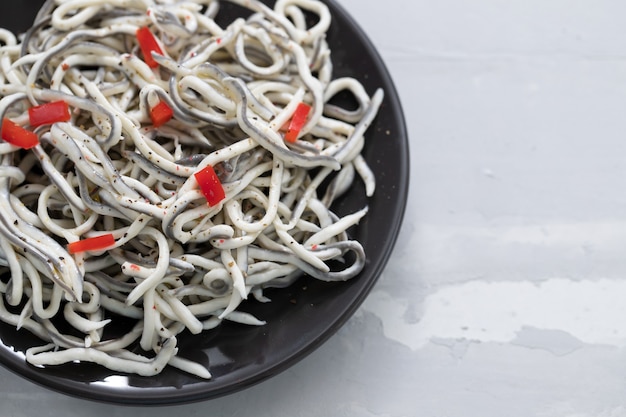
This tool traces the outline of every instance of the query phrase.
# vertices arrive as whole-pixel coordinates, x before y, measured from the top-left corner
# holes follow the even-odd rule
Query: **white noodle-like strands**
[[[35,348],[31,348],[26,351],[26,358],[28,362],[34,365],[57,365],[76,361],[93,362],[104,366],[114,371],[129,373],[134,373],[143,376],[152,376],[160,373],[177,351],[175,338],[171,338],[166,340],[159,351],[153,359],[149,360],[145,358],[135,355],[128,357],[119,356],[93,348],[79,348],[75,347],[57,351],[53,350],[55,346],[51,344]]]
[[[263,290],[291,285],[302,273],[323,281],[344,281],[357,276],[366,263],[362,245],[349,237],[349,230],[367,214],[367,208],[339,217],[331,206],[360,179],[368,197],[375,192],[375,177],[361,153],[384,96],[382,89],[369,94],[356,78],[332,78],[332,53],[325,39],[333,19],[327,6],[316,0],[278,0],[273,8],[254,0],[55,0],[42,9],[30,32],[19,38],[0,28],[0,116],[37,133],[40,143],[29,151],[0,141],[0,320],[39,336],[43,345],[27,349],[26,361],[40,367],[79,361],[92,362],[118,372],[152,376],[169,366],[205,379],[212,378],[205,366],[177,356],[179,333],[199,334],[227,321],[261,327],[265,321],[239,309],[242,302],[269,302]],[[60,100],[70,105],[70,120],[32,128],[29,124],[29,107]],[[209,207],[194,174],[208,166],[213,166],[224,188],[226,199]],[[67,244],[110,232],[116,243],[100,250],[68,253]],[[150,67],[135,37],[139,27],[148,27],[163,52],[151,54],[158,67]],[[312,108],[294,143],[284,141],[285,130],[300,103],[306,103]],[[221,27],[216,19],[229,2],[252,12]],[[162,101],[171,109],[174,117],[162,126],[153,126],[150,110]],[[350,95],[356,103],[344,105],[337,97]]]

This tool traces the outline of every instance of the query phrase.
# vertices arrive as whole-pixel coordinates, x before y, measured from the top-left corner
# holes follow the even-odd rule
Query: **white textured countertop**
[[[215,400],[181,406],[144,409],[110,406],[72,398],[46,390],[0,369],[0,415],[15,417],[136,416],[377,417],[437,416],[446,417],[626,417],[626,119],[626,2],[613,0],[449,0],[413,1],[339,0],[371,37],[385,61],[399,90],[407,120],[411,146],[411,192],[404,225],[392,259],[376,287],[357,314],[327,343],[294,367],[248,390]]]

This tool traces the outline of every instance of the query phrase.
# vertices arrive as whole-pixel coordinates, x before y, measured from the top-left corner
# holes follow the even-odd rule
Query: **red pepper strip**
[[[154,126],[155,127],[159,127],[164,124],[168,122],[173,116],[173,111],[165,101],[159,101],[159,103],[153,107],[150,111],[150,117]]]
[[[214,206],[216,205],[225,198],[225,192],[219,179],[212,166],[208,165],[206,167],[194,174],[201,191],[207,200],[209,206]]]
[[[29,149],[35,147],[40,143],[37,134],[20,126],[7,118],[4,118],[2,122],[2,126],[0,134],[3,140],[11,144],[25,149]]]
[[[115,244],[115,240],[112,234],[109,233],[101,235],[83,239],[75,242],[69,243],[67,247],[69,253],[74,254],[79,252],[92,251],[96,251],[105,249],[114,245]]]
[[[292,117],[288,127],[287,131],[284,136],[284,140],[291,143],[295,142],[306,122],[309,113],[312,107],[307,104],[300,101]]]
[[[144,27],[139,28],[136,32],[136,37],[143,55],[144,61],[149,67],[154,68],[158,67],[158,63],[154,59],[152,56],[152,51],[160,55],[163,55],[163,52],[160,46],[155,37],[148,27]]]
[[[29,122],[31,126],[35,127],[43,125],[50,124],[57,122],[62,122],[70,120],[71,116],[68,104],[64,101],[60,100],[57,101],[46,103],[28,109],[29,117]]]

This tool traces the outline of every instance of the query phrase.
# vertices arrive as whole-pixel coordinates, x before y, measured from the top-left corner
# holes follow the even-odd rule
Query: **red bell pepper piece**
[[[152,56],[152,51],[160,55],[163,55],[163,52],[153,33],[152,33],[148,27],[144,26],[136,30],[136,37],[143,55],[144,61],[149,67],[154,68],[158,67],[158,63],[154,59]]]
[[[153,107],[150,111],[150,117],[154,126],[158,127],[168,122],[173,116],[173,111],[168,104],[164,101],[159,101],[159,103]]]
[[[291,143],[295,142],[305,124],[307,120],[307,117],[312,107],[305,103],[300,102],[297,107],[292,117],[288,127],[287,131],[284,136],[284,140]]]
[[[96,251],[105,249],[110,247],[114,245],[115,241],[114,236],[110,233],[92,237],[79,240],[68,244],[67,249],[70,254],[74,254],[79,252],[92,251]]]
[[[31,126],[35,127],[52,123],[70,121],[71,116],[68,103],[62,100],[51,102],[28,108],[29,118],[29,122]]]
[[[219,179],[212,166],[209,165],[194,174],[201,191],[207,200],[208,204],[212,207],[216,205],[225,198],[225,193],[220,180]]]
[[[39,144],[39,140],[37,134],[20,126],[7,118],[3,118],[0,135],[3,140],[11,144],[25,149],[29,149]]]

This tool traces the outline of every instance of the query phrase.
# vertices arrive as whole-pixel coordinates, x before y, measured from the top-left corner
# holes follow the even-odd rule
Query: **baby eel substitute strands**
[[[256,326],[264,322],[237,309],[245,298],[267,303],[265,288],[288,286],[304,273],[324,281],[345,281],[358,275],[366,261],[363,247],[345,232],[367,214],[367,207],[341,218],[330,209],[333,202],[360,178],[369,197],[375,192],[374,176],[361,155],[365,134],[384,97],[381,89],[370,96],[356,79],[333,77],[332,53],[325,39],[332,18],[325,4],[312,0],[278,0],[272,9],[257,1],[230,0],[252,12],[221,27],[216,21],[222,3],[215,0],[58,0],[45,2],[33,26],[22,38],[0,29],[0,121],[0,267],[6,278],[0,282],[0,319],[37,335],[43,342],[26,350],[26,360],[35,365],[55,365],[79,360],[97,363],[114,371],[153,376],[169,365],[203,378],[211,378],[208,368],[177,356],[177,336],[185,329],[195,334],[215,328],[225,319]],[[357,108],[345,109],[331,102],[335,95],[346,92],[356,99]],[[136,323],[123,336],[115,331],[119,319]],[[72,331],[58,330],[59,318],[70,324]],[[329,268],[330,259],[345,263],[343,269]],[[138,344],[144,353],[134,353]]]

